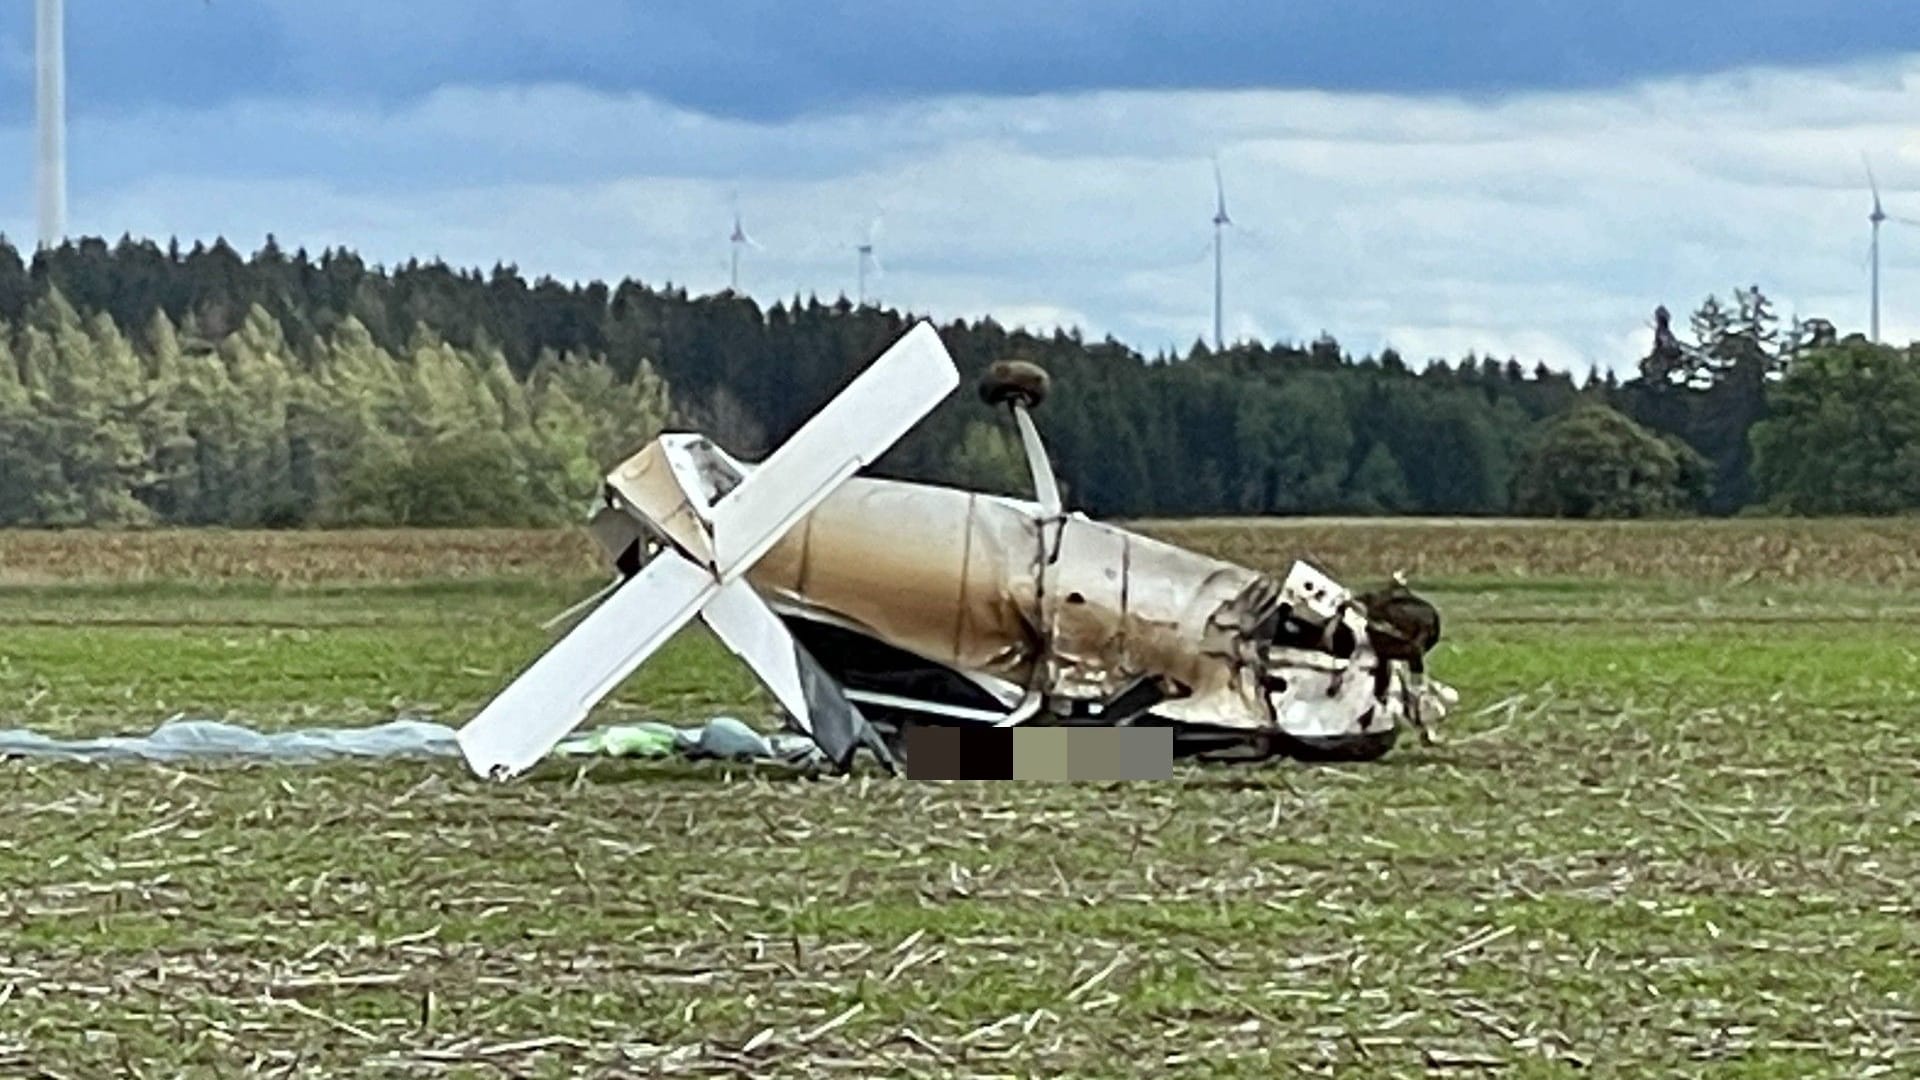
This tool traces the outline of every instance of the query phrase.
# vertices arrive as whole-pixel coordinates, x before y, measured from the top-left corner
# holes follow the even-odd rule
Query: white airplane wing
[[[520,773],[537,763],[583,721],[592,707],[639,666],[648,656],[694,618],[720,587],[704,569],[670,548],[659,553],[534,662],[455,735],[471,770],[478,776],[503,779]]]
[[[725,581],[740,575],[793,525],[826,498],[839,483],[888,449],[958,385],[959,374],[932,324],[924,321],[915,326],[714,506],[712,526],[718,573]]]
[[[958,384],[958,373],[931,323],[920,322],[713,507],[711,528],[715,565],[703,567],[673,547],[663,550],[562,637],[456,734],[469,767],[480,777],[510,778],[535,764],[586,718],[587,713],[668,639],[717,600],[706,621],[818,741],[845,750],[864,742],[891,761],[854,706],[830,681],[740,577],[792,527],[855,471],[880,456]]]

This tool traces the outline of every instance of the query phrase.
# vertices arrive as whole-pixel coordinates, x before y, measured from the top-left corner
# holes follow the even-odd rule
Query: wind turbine
[[[1870,340],[1876,343],[1880,342],[1880,228],[1882,223],[1889,220],[1905,225],[1920,225],[1920,220],[1886,214],[1883,209],[1875,178],[1869,161],[1863,151],[1862,157],[1866,170],[1872,195],[1872,209],[1869,216],[1872,230],[1872,236],[1870,248],[1871,272]]]
[[[1214,228],[1213,250],[1214,258],[1214,333],[1216,351],[1223,351],[1223,275],[1222,270],[1223,228],[1232,223],[1228,215],[1225,202],[1223,182],[1217,155],[1213,162],[1216,184],[1216,212],[1212,220]]]
[[[65,168],[65,82],[63,34],[64,24],[64,0],[36,0],[36,86],[38,151],[36,161],[39,243],[42,248],[56,247],[63,239],[65,234],[66,189]]]
[[[866,301],[866,287],[868,267],[870,263],[876,273],[884,271],[874,250],[881,223],[881,218],[877,216],[869,223],[865,240],[856,247],[859,259],[858,270],[858,306],[864,306]]]
[[[738,207],[737,194],[734,199],[734,222],[730,240],[732,246],[730,280],[730,291],[737,294],[739,289],[738,276],[741,246],[746,245],[758,249],[762,247],[746,233],[743,227]]]
[[[1862,156],[1872,194],[1872,208],[1869,218],[1871,225],[1871,244],[1870,249],[1871,269],[1870,340],[1877,344],[1880,339],[1880,270],[1879,241],[1881,224],[1888,218],[1883,209],[1870,163],[1863,152]]]

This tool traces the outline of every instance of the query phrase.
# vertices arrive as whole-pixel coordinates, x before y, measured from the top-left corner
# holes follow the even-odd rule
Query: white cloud
[[[92,234],[231,238],[249,248],[271,231],[287,246],[346,244],[389,264],[413,255],[576,278],[629,276],[706,291],[726,285],[731,191],[762,249],[743,253],[743,285],[764,300],[854,292],[857,243],[873,216],[884,215],[876,298],[943,317],[992,314],[1002,322],[1114,335],[1149,353],[1211,334],[1210,153],[1221,153],[1235,226],[1226,237],[1227,331],[1300,342],[1329,331],[1354,351],[1394,346],[1412,362],[1474,351],[1566,368],[1631,367],[1644,347],[1651,308],[1663,302],[1681,316],[1706,294],[1758,282],[1785,314],[1826,315],[1847,330],[1866,327],[1866,200],[1860,151],[1871,152],[1890,211],[1920,219],[1920,55],[1898,64],[1670,80],[1612,92],[1526,95],[1489,102],[1314,92],[1111,92],[1019,98],[949,97],[768,125],[705,117],[646,99],[567,87],[447,88],[405,109],[360,112],[265,100],[220,110],[78,121],[72,134],[72,228]],[[1883,329],[1890,338],[1920,337],[1920,228],[1887,225],[1883,238]],[[25,176],[0,179],[0,227],[25,237],[30,209]],[[30,133],[17,128],[3,136],[25,149]]]

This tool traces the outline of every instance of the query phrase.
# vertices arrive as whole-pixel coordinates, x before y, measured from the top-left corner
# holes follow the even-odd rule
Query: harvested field
[[[1679,581],[1703,587],[1745,583],[1920,585],[1920,519],[1733,520],[1590,523],[1548,521],[1387,519],[1371,523],[1360,520],[1264,519],[1260,521],[1145,522],[1141,527],[1154,535],[1250,565],[1273,569],[1300,555],[1369,575],[1397,567],[1420,579],[1453,579],[1471,577]]]
[[[300,768],[0,764],[0,1075],[1360,1075],[1903,1076],[1920,1072],[1920,910],[1911,883],[1920,879],[1920,668],[1907,566],[1920,525],[1746,522],[1633,525],[1232,523],[1151,524],[1154,533],[1274,569],[1299,550],[1356,579],[1407,566],[1448,618],[1434,670],[1464,697],[1440,747],[1406,743],[1374,766],[1187,769],[1163,785],[937,785],[863,777],[814,783],[736,767],[556,763],[511,786],[482,786],[449,761]],[[401,714],[459,723],[547,640],[537,625],[601,576],[589,543],[574,534],[161,534],[0,536],[0,725],[79,733],[142,731],[177,711],[270,726],[375,722]],[[615,696],[606,718],[764,709],[753,682],[707,639],[690,633]]]
[[[1305,555],[1346,576],[1370,576],[1401,568],[1420,579],[1498,578],[1655,579],[1710,585],[1753,582],[1906,585],[1920,583],[1920,519],[1733,520],[1595,523],[1492,519],[1292,519],[1141,521],[1132,525],[1151,535],[1262,569],[1283,570],[1290,559]],[[259,582],[285,584],[475,580],[551,581],[602,576],[601,555],[582,529],[487,529],[479,530],[349,530],[326,532],[218,531],[0,531],[0,585],[90,581]]]
[[[347,530],[339,531],[145,530],[0,530],[0,586],[90,581],[254,582],[293,584],[324,582],[409,582],[425,580],[526,579],[601,575],[600,553],[583,530],[479,529],[471,530]]]

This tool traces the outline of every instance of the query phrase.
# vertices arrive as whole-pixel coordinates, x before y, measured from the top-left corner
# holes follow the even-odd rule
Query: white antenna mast
[[[1212,220],[1214,228],[1214,335],[1216,352],[1223,350],[1223,274],[1222,270],[1223,228],[1231,223],[1225,204],[1224,187],[1217,155],[1213,161],[1216,183],[1216,212]]]
[[[64,239],[66,202],[65,153],[65,84],[63,32],[64,24],[63,0],[36,0],[36,82],[38,150],[36,161],[39,241],[42,248],[56,247]]]

